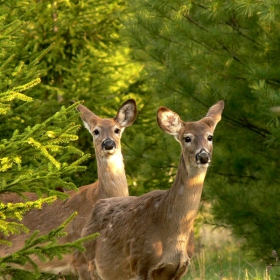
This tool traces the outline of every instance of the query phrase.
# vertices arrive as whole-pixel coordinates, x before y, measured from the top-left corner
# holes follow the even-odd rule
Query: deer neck
[[[128,188],[125,171],[123,160],[123,157],[121,151],[117,151],[112,155],[103,157],[97,156],[98,181],[99,196],[102,198],[105,197],[128,196]]]
[[[165,215],[168,221],[168,223],[172,228],[176,228],[187,235],[192,227],[195,218],[197,214],[200,202],[204,179],[206,174],[207,168],[197,168],[199,167],[189,168],[186,164],[183,155],[181,155],[180,160],[179,167],[176,176],[175,180],[171,188],[166,192],[167,205]]]

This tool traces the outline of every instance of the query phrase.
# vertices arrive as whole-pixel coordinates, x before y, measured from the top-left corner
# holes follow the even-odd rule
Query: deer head
[[[157,120],[159,127],[164,131],[169,134],[173,135],[177,141],[181,144],[182,152],[186,166],[190,169],[193,167],[198,168],[207,168],[211,160],[212,153],[213,147],[213,133],[216,126],[219,121],[220,121],[222,112],[224,107],[224,101],[220,101],[210,108],[205,118],[195,122],[185,122],[181,120],[178,114],[165,107],[161,107],[158,109]]]
[[[77,108],[80,113],[81,111],[81,117],[85,126],[93,136],[95,150],[97,156],[103,157],[112,155],[116,152],[120,152],[121,145],[120,141],[122,133],[126,127],[132,125],[136,118],[137,114],[136,104],[134,100],[130,99],[123,104],[118,111],[115,117],[111,119],[101,118],[96,115],[83,105],[79,105]]]

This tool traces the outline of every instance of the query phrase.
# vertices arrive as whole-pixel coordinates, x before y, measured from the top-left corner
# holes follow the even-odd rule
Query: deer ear
[[[91,124],[94,119],[98,118],[99,117],[92,112],[86,107],[80,104],[81,105],[78,105],[77,109],[81,114],[80,116],[83,122],[85,127],[91,132]]]
[[[220,120],[221,120],[221,116],[224,108],[224,101],[221,100],[211,107],[210,108],[206,116],[207,118],[211,118],[212,119],[214,123],[213,128],[215,128],[215,127]]]
[[[165,107],[161,107],[158,109],[157,116],[157,122],[160,128],[167,133],[172,135],[176,136],[180,130],[182,125],[182,122],[178,114]]]
[[[118,112],[115,118],[114,118],[120,125],[120,126],[124,128],[129,126],[132,125],[135,120],[137,116],[137,111],[136,102],[132,99],[131,99],[122,104],[122,105],[118,111]]]

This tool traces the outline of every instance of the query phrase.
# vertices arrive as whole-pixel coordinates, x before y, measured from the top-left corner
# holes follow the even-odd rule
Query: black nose
[[[114,141],[111,139],[108,138],[102,142],[102,149],[109,150],[113,150],[111,149],[116,148],[116,144],[115,141]]]
[[[210,155],[206,150],[202,149],[196,156],[196,160],[199,165],[199,163],[201,164],[205,164],[209,163],[211,158],[210,159]]]

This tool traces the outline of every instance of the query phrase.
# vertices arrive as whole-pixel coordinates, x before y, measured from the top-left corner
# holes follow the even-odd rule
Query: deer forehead
[[[206,136],[213,134],[213,129],[208,125],[202,121],[199,121],[195,122],[187,122],[183,123],[180,133],[182,137],[184,137],[189,134],[189,135],[193,135],[195,137],[202,137]]]
[[[92,120],[92,127],[98,127],[100,130],[105,131],[110,131],[115,128],[120,128],[120,125],[113,119],[95,119],[97,120]]]

